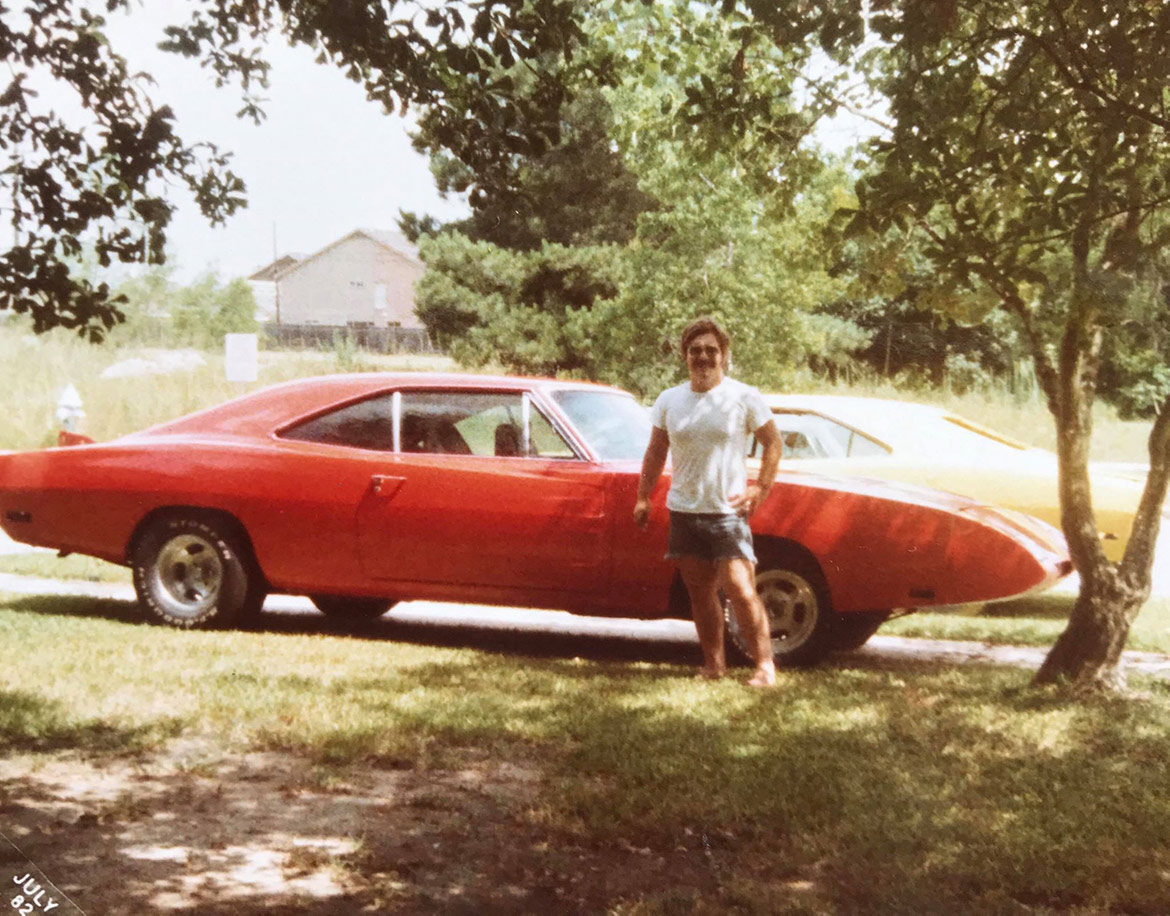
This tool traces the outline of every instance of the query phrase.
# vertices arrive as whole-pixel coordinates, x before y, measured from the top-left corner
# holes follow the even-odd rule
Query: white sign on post
[[[225,376],[228,381],[243,382],[254,382],[258,376],[258,339],[256,333],[227,333],[225,337]]]

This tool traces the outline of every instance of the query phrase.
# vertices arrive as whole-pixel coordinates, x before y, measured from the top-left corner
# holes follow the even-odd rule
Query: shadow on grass
[[[174,719],[163,719],[138,727],[115,726],[105,722],[78,720],[69,715],[64,705],[24,691],[0,690],[0,746],[9,751],[49,752],[63,750],[75,750],[91,752],[131,752],[155,745],[162,739],[178,734],[182,729],[182,722]]]
[[[412,735],[431,762],[414,768],[424,781],[469,766],[459,753],[539,770],[539,798],[509,802],[513,825],[495,836],[501,861],[480,860],[462,882],[465,908],[439,912],[491,912],[499,887],[520,869],[555,897],[580,904],[556,907],[557,912],[609,912],[623,901],[676,899],[693,906],[645,908],[644,912],[901,913],[1062,911],[1163,913],[1170,911],[1170,887],[1162,871],[1170,837],[1170,802],[1164,793],[1166,710],[1125,703],[1093,703],[1069,709],[1040,726],[1028,717],[1045,716],[1000,680],[923,677],[878,678],[843,669],[787,682],[777,693],[756,694],[735,685],[697,685],[689,703],[653,677],[612,678],[560,658],[525,667],[503,661],[423,665],[337,686],[336,705],[358,720],[377,720],[349,746],[332,748],[339,763],[370,760],[361,744],[376,748],[385,734]],[[477,851],[456,841],[441,863],[432,858],[407,870],[406,884],[424,894],[458,880],[458,858]],[[409,823],[367,832],[367,869],[397,868],[403,852],[394,839]],[[380,757],[382,764],[410,772],[412,756]],[[427,802],[444,811],[454,798],[441,787]],[[573,857],[550,856],[538,850],[562,850],[567,839],[580,847]],[[476,831],[484,845],[499,826],[489,819]]]
[[[102,773],[117,795],[93,793],[93,774],[82,773],[75,795],[37,776],[0,780],[5,822],[22,829],[19,849],[88,913],[150,913],[177,910],[227,916],[332,916],[339,913],[393,913],[399,916],[550,913],[587,914],[606,912],[622,901],[682,883],[714,894],[716,883],[699,844],[652,859],[634,856],[623,846],[588,843],[529,817],[539,770],[527,766],[522,776],[506,768],[484,788],[453,772],[348,774],[343,783],[322,791],[303,762],[289,755],[276,767],[264,770],[240,760],[226,761],[206,773]]]
[[[94,619],[104,619],[120,623],[137,624],[146,622],[136,602],[113,599],[62,595],[15,596],[4,602],[3,607],[18,612],[42,614],[48,616],[76,617]]]
[[[273,635],[302,636],[324,635],[365,640],[381,640],[442,648],[468,648],[498,654],[521,655],[544,658],[581,658],[603,661],[640,661],[696,665],[702,660],[697,646],[647,638],[606,636],[578,633],[505,629],[495,626],[478,627],[473,624],[422,623],[395,621],[392,616],[369,621],[341,622],[313,612],[297,613],[268,613],[263,614],[248,626],[248,631]],[[14,611],[52,616],[100,619],[149,627],[154,625],[145,619],[136,603],[111,599],[61,596],[14,597],[5,606]]]
[[[400,621],[390,615],[372,620],[343,621],[313,612],[266,612],[248,624],[248,632],[278,636],[321,636],[368,641],[388,641],[410,645],[452,649],[471,649],[502,656],[520,656],[545,659],[581,659],[600,662],[645,662],[697,667],[702,661],[698,644],[646,637],[602,635],[579,632],[563,632],[435,622]],[[32,596],[13,599],[5,606],[14,611],[52,616],[99,619],[144,627],[153,627],[134,602],[94,598],[59,596]],[[916,659],[902,655],[890,657],[871,652],[844,652],[829,656],[820,666],[863,671],[934,672],[957,665],[928,658]]]

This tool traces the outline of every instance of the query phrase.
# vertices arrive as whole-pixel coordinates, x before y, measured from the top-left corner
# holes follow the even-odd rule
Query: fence
[[[393,327],[358,327],[268,323],[263,326],[263,333],[268,343],[275,347],[295,349],[328,349],[338,342],[344,342],[366,350],[383,353],[437,353],[441,351],[433,344],[425,329]]]

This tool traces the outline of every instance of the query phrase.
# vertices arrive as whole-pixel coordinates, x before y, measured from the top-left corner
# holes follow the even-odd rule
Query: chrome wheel
[[[773,569],[760,574],[757,579],[757,591],[764,605],[770,627],[774,655],[785,654],[804,644],[814,632],[820,612],[820,603],[815,589],[804,577],[789,569]]]
[[[205,513],[161,516],[150,522],[135,538],[130,557],[136,591],[143,609],[157,622],[186,629],[233,625],[253,619],[261,610],[268,583],[251,553],[245,532],[232,519]]]
[[[814,558],[795,552],[771,550],[762,548],[756,579],[756,589],[763,605],[770,629],[773,656],[777,665],[792,667],[811,665],[821,660],[831,649],[836,615],[833,609],[830,595],[822,573]],[[752,652],[745,642],[729,602],[725,602],[725,618],[728,647],[740,661],[752,661]]]
[[[215,546],[202,536],[191,534],[184,534],[172,538],[160,548],[153,570],[157,599],[171,615],[180,618],[191,619],[199,617],[216,605],[223,584],[224,569]]]

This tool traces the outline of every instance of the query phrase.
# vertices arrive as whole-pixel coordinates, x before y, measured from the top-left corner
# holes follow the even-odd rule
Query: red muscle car
[[[17,541],[94,556],[131,567],[140,603],[155,620],[186,628],[232,625],[259,611],[267,592],[307,594],[326,615],[379,616],[398,600],[425,599],[512,605],[641,618],[689,616],[685,594],[666,552],[665,478],[659,486],[647,532],[631,521],[641,457],[650,433],[647,412],[626,392],[601,385],[549,380],[409,373],[339,375],[281,384],[111,442],[0,454],[0,526]],[[751,521],[759,557],[758,585],[771,619],[777,662],[810,664],[832,649],[859,646],[895,609],[989,601],[1048,586],[1071,570],[1059,532],[1027,516],[937,491],[878,481],[784,471]],[[739,646],[733,620],[729,620],[731,644]]]

